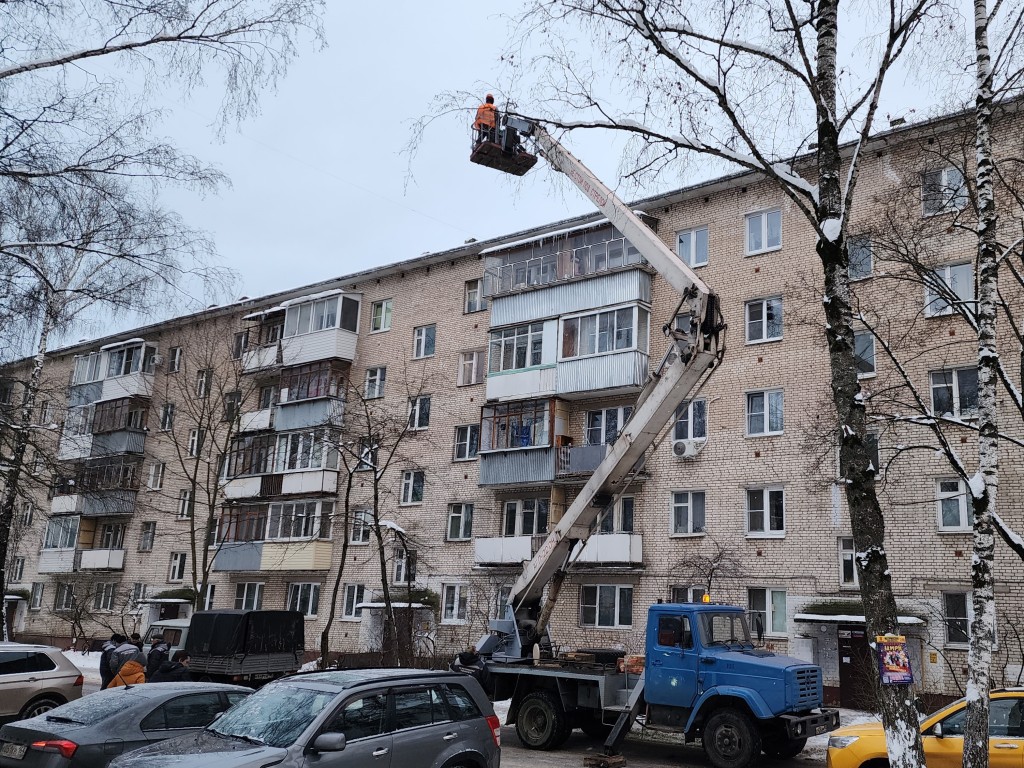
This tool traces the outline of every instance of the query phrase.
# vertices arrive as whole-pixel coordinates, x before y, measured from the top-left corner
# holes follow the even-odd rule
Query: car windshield
[[[207,729],[213,732],[275,747],[287,747],[294,743],[298,737],[337,696],[337,692],[316,690],[285,684],[272,684],[263,688],[229,710]]]
[[[55,708],[46,713],[43,717],[52,722],[66,722],[70,721],[78,724],[91,725],[123,711],[139,703],[140,697],[133,695],[129,690],[121,689],[120,690],[102,691],[73,701]]]
[[[738,612],[709,612],[700,614],[700,624],[702,641],[705,647],[719,646],[734,647],[748,647],[753,648],[745,615]]]

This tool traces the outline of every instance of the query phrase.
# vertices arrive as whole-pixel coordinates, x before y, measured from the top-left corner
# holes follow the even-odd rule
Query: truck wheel
[[[704,750],[710,762],[717,768],[741,768],[751,763],[761,752],[761,740],[759,732],[746,714],[735,709],[727,708],[714,712],[704,726],[702,736]]]
[[[530,749],[551,750],[563,745],[571,733],[571,726],[557,696],[548,691],[536,691],[525,696],[520,706],[516,720],[516,732],[523,745]]]
[[[765,754],[770,757],[782,759],[788,759],[794,757],[804,749],[807,739],[789,739],[782,737],[764,741],[762,748]]]

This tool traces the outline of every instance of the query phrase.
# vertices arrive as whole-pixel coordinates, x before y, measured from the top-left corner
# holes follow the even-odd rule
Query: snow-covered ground
[[[92,652],[64,651],[64,654],[82,673],[86,681],[94,683],[98,685],[101,681],[99,671],[100,652]]]

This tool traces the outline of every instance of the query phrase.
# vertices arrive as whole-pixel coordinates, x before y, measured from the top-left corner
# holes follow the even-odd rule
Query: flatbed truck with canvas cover
[[[722,359],[724,328],[716,295],[641,219],[536,121],[506,113],[494,138],[477,141],[471,161],[520,176],[537,162],[520,141],[532,141],[545,159],[578,187],[681,297],[675,315],[663,326],[670,347],[639,396],[633,412],[602,461],[513,585],[504,615],[489,621],[489,633],[478,641],[474,654],[463,654],[453,665],[479,677],[494,700],[511,699],[508,718],[525,746],[536,749],[558,749],[575,727],[604,740],[604,758],[587,758],[594,765],[622,765],[617,749],[639,716],[647,727],[682,733],[688,742],[699,739],[715,768],[738,768],[750,764],[761,752],[786,758],[801,752],[808,737],[838,728],[838,711],[822,709],[822,670],[815,665],[754,647],[743,608],[709,604],[659,604],[649,607],[646,620],[644,668],[635,670],[600,651],[564,653],[554,659],[547,627],[574,550],[589,538],[599,517],[624,493],[647,452],[683,401],[693,396]]]

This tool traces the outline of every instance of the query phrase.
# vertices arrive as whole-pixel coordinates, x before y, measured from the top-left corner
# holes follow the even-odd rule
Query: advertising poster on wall
[[[908,685],[913,683],[913,676],[907,651],[906,637],[901,635],[876,636],[876,649],[878,654],[881,683],[885,685],[894,685],[901,684]]]

